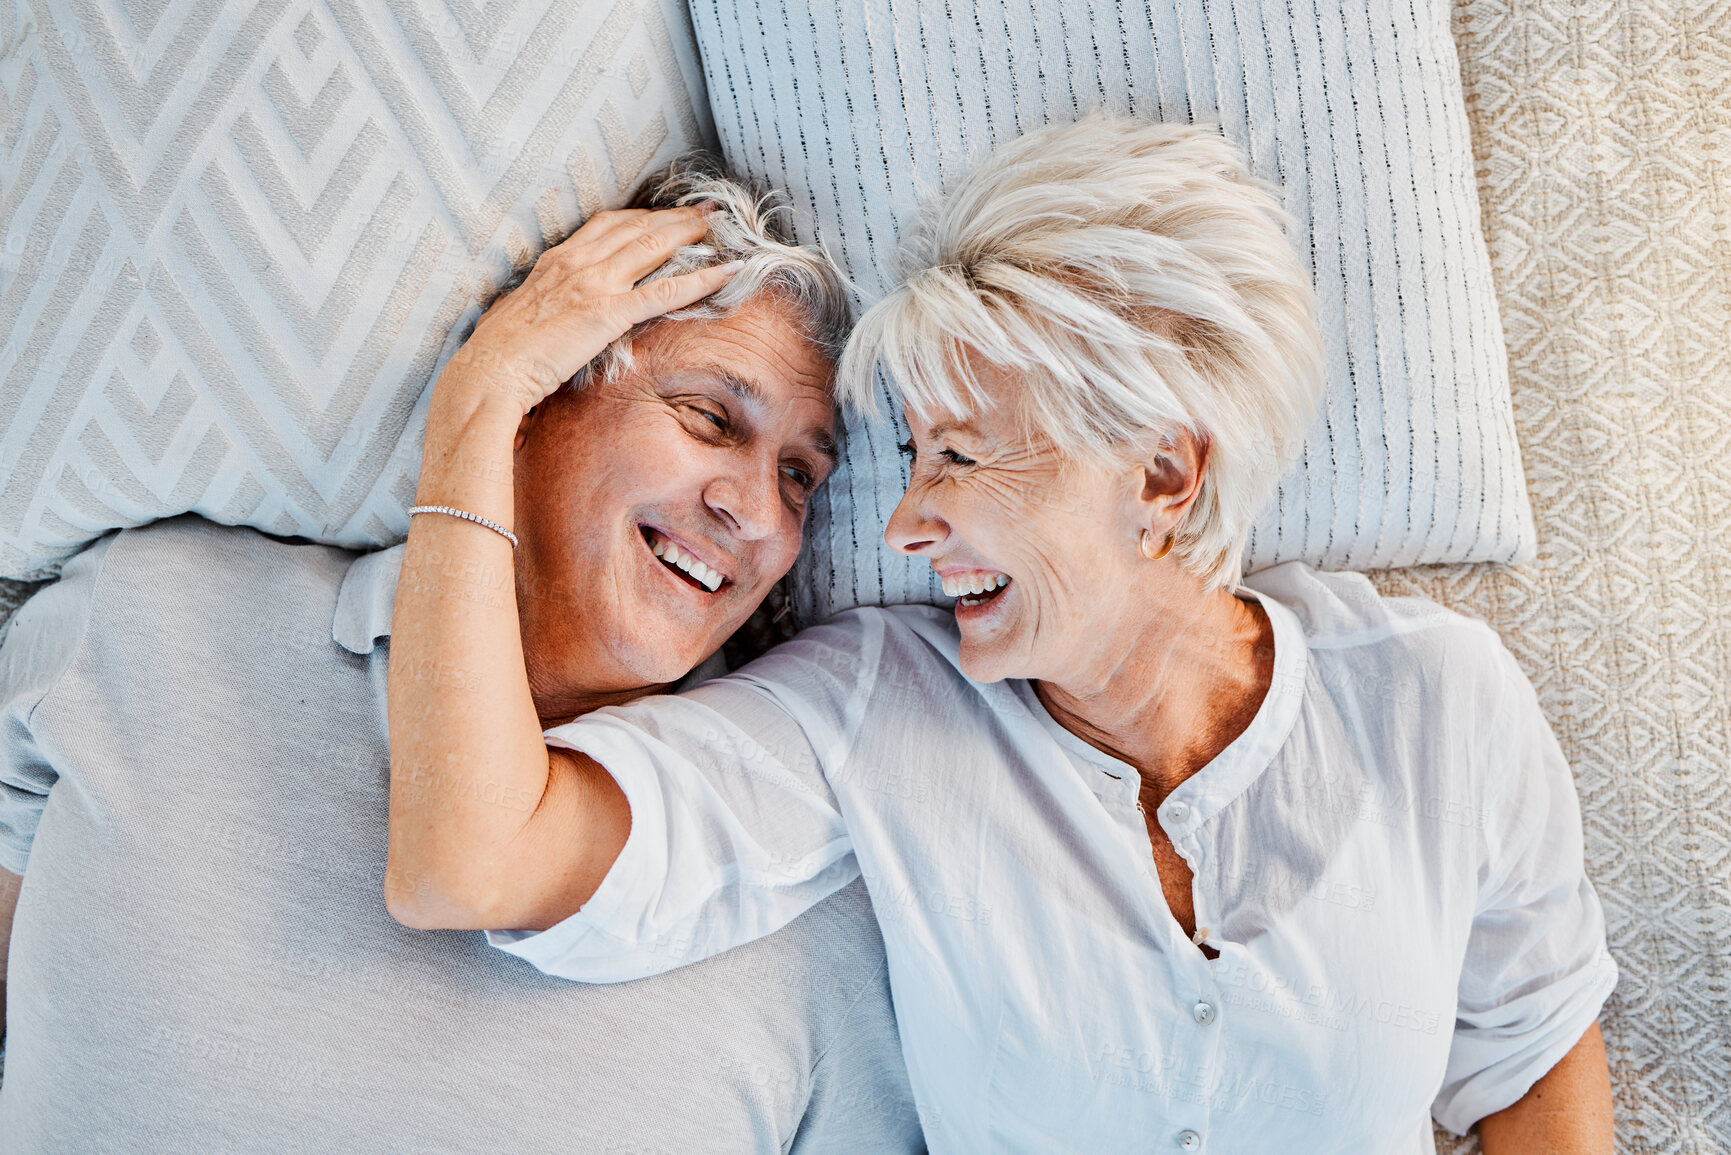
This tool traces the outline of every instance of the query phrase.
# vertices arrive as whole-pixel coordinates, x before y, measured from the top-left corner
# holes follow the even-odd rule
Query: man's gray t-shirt
[[[488,946],[480,932],[419,932],[396,925],[383,908],[389,767],[384,686],[396,557],[356,554],[182,518],[106,537],[15,615],[0,653],[0,867],[25,874],[9,959],[7,1064],[0,1096],[0,1151],[475,1151],[616,1153],[912,1151],[922,1148],[889,1000],[882,945],[865,892],[857,882],[769,938],[657,978],[601,987],[555,980]],[[418,675],[462,680],[469,672],[445,666]]]

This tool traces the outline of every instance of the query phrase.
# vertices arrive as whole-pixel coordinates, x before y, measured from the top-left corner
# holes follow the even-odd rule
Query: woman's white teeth
[[[978,595],[994,591],[1009,584],[1011,578],[1001,573],[978,573],[940,579],[946,597],[964,597],[968,595]]]
[[[723,579],[722,575],[688,553],[680,550],[674,543],[659,539],[652,542],[652,551],[658,558],[688,574],[711,592],[716,591]]]

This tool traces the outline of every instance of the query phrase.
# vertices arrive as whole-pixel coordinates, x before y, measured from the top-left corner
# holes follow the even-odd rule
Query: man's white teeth
[[[724,579],[721,574],[708,567],[688,553],[680,550],[673,542],[658,540],[652,544],[652,551],[658,558],[688,574],[713,593]]]
[[[1001,573],[978,573],[940,579],[945,596],[958,597],[987,593],[1008,585],[1011,578]]]

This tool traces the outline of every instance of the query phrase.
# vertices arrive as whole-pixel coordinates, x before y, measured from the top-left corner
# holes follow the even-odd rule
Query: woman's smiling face
[[[1148,564],[1139,550],[1140,531],[1146,523],[1145,472],[1136,462],[1113,468],[1064,458],[1045,438],[1029,436],[1011,401],[1016,377],[1008,370],[977,364],[977,377],[994,403],[965,420],[926,420],[910,412],[911,484],[886,527],[886,542],[903,553],[925,557],[957,601],[962,668],[979,682],[1017,676],[1079,686],[1106,677],[1121,658],[1125,642],[1149,608],[1136,604]]]

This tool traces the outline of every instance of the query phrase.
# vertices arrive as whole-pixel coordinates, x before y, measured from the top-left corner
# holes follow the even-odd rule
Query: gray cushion
[[[351,547],[384,543],[404,534],[421,444],[417,400],[498,285],[596,208],[619,203],[648,169],[710,137],[685,6],[675,0],[589,5],[580,0],[441,5],[412,0],[321,5],[128,2],[104,0],[0,0],[0,418],[0,576],[20,577],[65,557],[104,530],[183,512]]]

